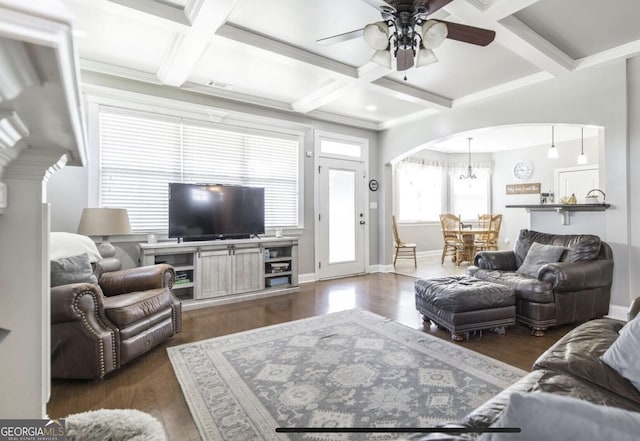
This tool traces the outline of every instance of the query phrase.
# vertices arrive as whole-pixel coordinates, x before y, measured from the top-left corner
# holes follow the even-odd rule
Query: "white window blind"
[[[100,205],[128,208],[133,232],[167,231],[168,221],[168,182],[235,184],[265,188],[265,227],[297,227],[299,208],[299,140],[292,136],[251,131],[247,133],[223,129],[210,124],[101,106],[99,111],[100,177],[99,185]]]

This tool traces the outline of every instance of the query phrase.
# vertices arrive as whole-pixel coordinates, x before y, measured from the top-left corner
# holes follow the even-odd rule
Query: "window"
[[[439,215],[442,211],[443,175],[444,168],[437,162],[431,162],[419,159],[405,159],[396,165],[395,169],[397,188],[397,205],[398,221],[402,222],[439,221]]]
[[[490,212],[490,175],[487,169],[474,168],[474,174],[478,177],[472,180],[459,178],[460,173],[452,172],[450,177],[451,199],[451,213],[460,215],[461,219],[466,220],[477,219],[478,215]]]
[[[168,219],[168,182],[238,184],[265,187],[265,224],[266,228],[299,226],[299,165],[300,139],[296,136],[262,131],[229,129],[208,123],[104,106],[100,106],[98,111],[99,137],[99,205],[128,208],[133,232],[167,231]]]

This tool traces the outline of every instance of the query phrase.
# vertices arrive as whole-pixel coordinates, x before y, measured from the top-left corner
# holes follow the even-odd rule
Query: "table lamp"
[[[120,268],[121,264],[119,259],[115,258],[116,249],[108,240],[109,236],[130,234],[131,230],[127,210],[118,208],[85,208],[82,213],[78,229],[78,234],[89,236],[102,236],[102,241],[97,247],[100,254],[103,258],[102,266],[108,266],[109,270],[116,270]]]

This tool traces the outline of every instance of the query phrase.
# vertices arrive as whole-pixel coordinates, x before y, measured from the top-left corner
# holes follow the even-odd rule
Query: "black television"
[[[234,185],[169,183],[169,226],[168,237],[173,238],[178,238],[186,241],[245,238],[264,233],[265,227],[264,188]]]

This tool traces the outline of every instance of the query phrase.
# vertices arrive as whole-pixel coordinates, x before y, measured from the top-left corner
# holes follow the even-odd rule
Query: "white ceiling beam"
[[[574,66],[574,60],[558,48],[542,37],[521,21],[514,16],[504,17],[499,24],[503,27],[497,34],[496,38],[498,42],[533,64],[555,76],[561,75],[572,70]]]
[[[350,66],[267,37],[228,23],[219,28],[215,35],[229,39],[255,49],[263,50],[279,56],[295,60],[327,71],[341,82],[327,85],[298,100],[291,105],[293,109],[300,112],[306,113],[336,99],[348,91],[351,87],[364,85],[371,89],[387,95],[392,95],[405,101],[422,104],[427,107],[450,108],[450,101],[439,96],[418,89],[393,82],[381,81],[383,76],[388,74],[390,70],[370,62],[359,68],[354,68]]]
[[[294,102],[291,106],[293,110],[302,113],[307,113],[333,101],[345,93],[344,89],[349,87],[351,83],[345,81],[333,80],[328,84],[313,92]]]
[[[154,84],[161,84],[156,75],[138,70],[88,59],[81,58],[79,63],[82,70],[100,73],[118,77],[132,79]]]
[[[185,24],[174,20],[167,19],[166,17],[150,14],[146,12],[126,6],[120,3],[116,3],[110,0],[90,0],[91,7],[103,12],[121,17],[127,20],[134,20],[138,22],[161,28],[168,31],[177,32],[183,31],[189,27]],[[73,6],[74,3],[82,7],[87,5],[86,0],[65,0]],[[82,31],[86,32],[88,30],[78,29]]]
[[[488,20],[497,21],[514,14],[540,1],[541,0],[498,0],[483,11],[485,16]]]
[[[183,8],[178,5],[166,3],[155,0],[109,0],[109,1],[123,5],[130,8],[138,10],[151,15],[162,17],[166,19],[187,25],[191,24],[191,20],[187,15],[184,8]]]
[[[368,87],[374,90],[399,99],[424,106],[424,107],[442,110],[450,109],[453,102],[449,99],[402,83],[386,78],[380,78],[369,85]]]
[[[583,69],[617,59],[624,58],[630,58],[640,54],[640,40],[637,40],[591,55],[575,61],[575,70]]]
[[[496,37],[495,41],[531,63],[537,67],[555,76],[559,76],[572,70],[574,60],[548,41],[535,32],[525,24],[512,15],[503,18],[500,22],[496,22],[472,5],[466,2],[454,2],[446,6],[446,10],[466,23],[471,23],[475,26],[496,30]]]
[[[502,94],[524,87],[538,83],[553,78],[552,74],[542,71],[537,73],[530,75],[486,89],[453,100],[453,106],[457,107],[478,102]]]
[[[392,71],[371,61],[356,69],[356,79],[346,79],[342,81],[337,81],[322,87],[293,103],[292,108],[297,111],[303,113],[307,113],[337,99],[352,89],[353,86],[359,84],[366,85],[388,74]]]
[[[325,70],[338,76],[343,76],[354,79],[357,78],[358,73],[357,69],[345,64],[320,55],[315,54],[274,39],[253,32],[247,29],[228,23],[217,28],[216,35],[245,45],[250,48],[256,48],[288,59],[292,59]]]
[[[214,31],[224,24],[227,18],[235,6],[238,0],[218,0],[203,2],[193,21],[192,26],[182,35],[174,37],[164,57],[157,74],[160,81],[164,84],[178,87],[187,81],[199,60],[211,42]]]

